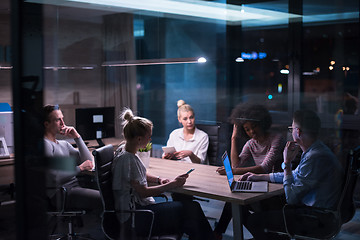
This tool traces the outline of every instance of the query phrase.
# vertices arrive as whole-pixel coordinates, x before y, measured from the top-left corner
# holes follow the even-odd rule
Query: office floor
[[[343,225],[341,232],[333,239],[338,240],[356,240],[360,239],[360,208],[358,208],[353,219],[349,222]],[[224,203],[220,201],[210,200],[210,202],[200,202],[204,212],[205,212],[206,216],[210,217],[209,220],[213,228],[215,223],[215,222],[212,218],[220,219],[219,218],[221,214]],[[224,235],[223,236],[223,240],[234,240],[233,235],[233,226],[231,221]],[[246,228],[244,228],[244,239],[251,239],[252,235],[248,232]]]
[[[14,216],[15,212],[15,205],[14,201],[2,201],[0,207],[0,240],[11,240],[16,239],[15,218]],[[358,208],[354,217],[351,221],[343,225],[342,229],[338,236],[334,239],[339,240],[356,240],[360,239],[360,208]],[[99,240],[103,240],[107,239],[103,235],[99,221],[94,221],[93,218],[88,218],[83,218],[84,222],[84,227],[76,227],[74,231],[85,233],[90,235],[94,239]],[[215,219],[219,219],[224,203],[220,201],[210,200],[210,202],[199,201],[206,215],[209,219],[210,224],[214,227]],[[223,237],[223,240],[233,240],[232,227],[232,221],[229,225],[227,230]],[[59,221],[58,226],[55,232],[61,232],[63,233],[67,231],[67,227],[66,223]],[[253,236],[244,228],[244,235],[245,239],[249,239]],[[188,240],[184,236],[182,240]]]

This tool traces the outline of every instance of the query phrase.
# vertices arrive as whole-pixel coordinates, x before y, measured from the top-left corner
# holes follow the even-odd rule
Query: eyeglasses
[[[294,128],[292,127],[288,127],[288,131],[291,133],[292,133]]]

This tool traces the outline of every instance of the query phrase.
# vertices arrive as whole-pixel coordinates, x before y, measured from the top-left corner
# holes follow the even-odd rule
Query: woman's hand
[[[194,153],[190,150],[181,150],[183,151],[179,151],[174,153],[174,157],[177,159],[182,159],[186,157],[189,157]]]
[[[174,153],[165,153],[162,157],[162,158],[167,159],[172,159],[174,157]]]
[[[170,182],[170,180],[166,178],[159,178],[158,182],[159,181],[158,183],[161,184],[165,184],[169,182]]]
[[[219,167],[216,171],[217,173],[221,175],[225,175],[226,173],[224,166]]]
[[[60,134],[71,138],[79,138],[80,136],[74,127],[64,125],[61,129],[60,132]]]
[[[189,175],[187,174],[182,174],[184,175],[180,175],[176,177],[172,182],[171,180],[172,187],[174,187],[174,188],[183,186],[185,184],[186,180],[187,179]]]
[[[239,137],[239,126],[238,128],[237,124],[234,124],[233,126],[232,139],[235,138]]]
[[[87,160],[85,161],[81,164],[79,165],[80,171],[91,171],[93,168],[93,162],[91,160]]]

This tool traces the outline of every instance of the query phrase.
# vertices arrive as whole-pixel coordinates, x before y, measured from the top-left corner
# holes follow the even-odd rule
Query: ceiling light
[[[243,5],[241,6],[223,3],[194,0],[148,0],[144,1],[128,0],[28,0],[28,2],[66,6],[109,11],[120,11],[122,12],[127,9],[133,11],[144,11],[140,13],[152,15],[157,14],[169,14],[169,16],[182,16],[216,20],[222,20],[234,25],[246,20],[258,22],[260,20],[264,20],[269,22],[274,21],[278,21],[287,22],[289,18],[298,17],[298,15],[277,11],[250,7]]]
[[[197,62],[198,60],[198,63],[203,63],[207,62],[206,58],[202,57],[198,58]]]
[[[207,61],[205,57],[201,57],[199,58],[173,58],[153,59],[132,60],[122,61],[108,61],[103,63],[102,66],[109,67],[116,67],[131,66],[152,65],[173,64],[195,63],[204,63]]]

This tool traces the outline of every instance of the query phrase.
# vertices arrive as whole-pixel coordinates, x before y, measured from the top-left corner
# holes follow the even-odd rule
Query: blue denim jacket
[[[300,162],[297,168],[292,171],[292,176],[287,176],[285,177],[283,172],[269,174],[271,182],[283,183],[286,197],[287,203],[292,204],[304,204],[308,206],[311,206],[327,208],[335,208],[341,193],[342,184],[344,177],[344,171],[342,165],[336,157],[326,145],[320,141],[317,141],[312,144],[308,150],[302,154]]]

